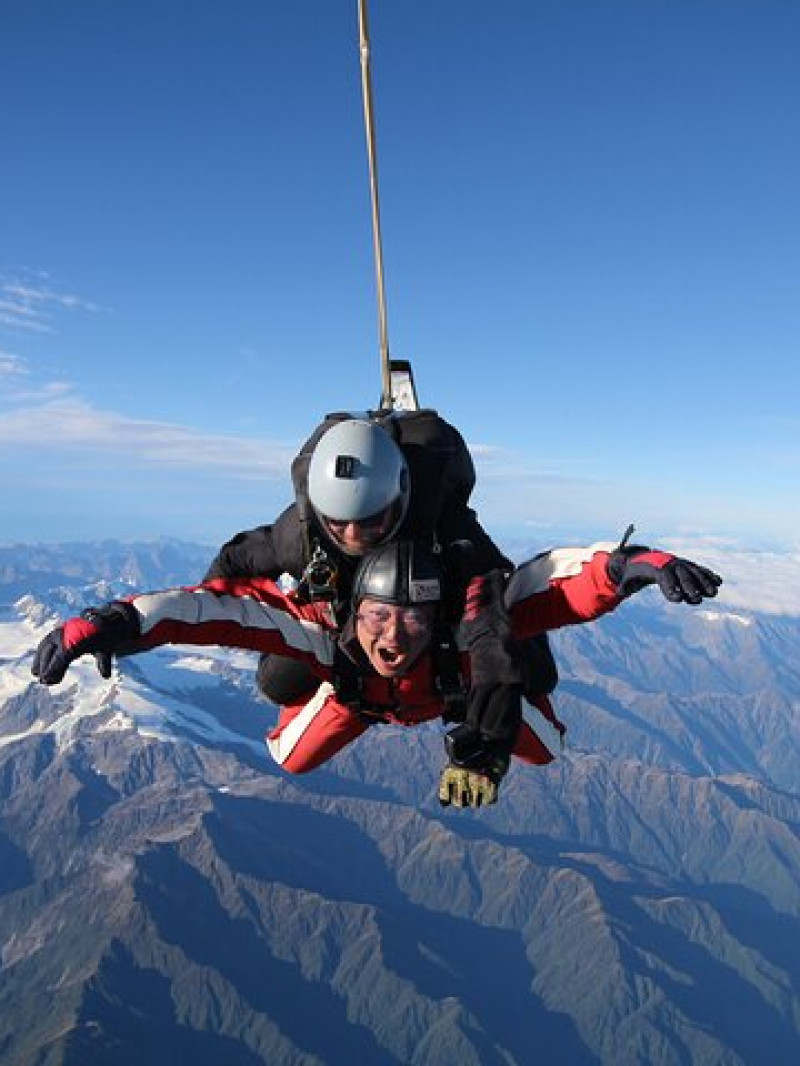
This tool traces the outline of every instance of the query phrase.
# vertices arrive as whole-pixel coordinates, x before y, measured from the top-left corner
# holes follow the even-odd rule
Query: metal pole
[[[358,0],[358,10],[363,104],[368,157],[372,216],[373,241],[377,286],[382,386],[381,407],[389,408],[393,406],[391,390],[390,365],[380,219],[373,105],[370,69],[370,50],[366,0]]]

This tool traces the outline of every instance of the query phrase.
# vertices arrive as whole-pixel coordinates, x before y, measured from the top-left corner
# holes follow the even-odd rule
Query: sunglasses
[[[336,529],[341,530],[347,526],[352,525],[364,530],[377,530],[383,525],[387,517],[387,510],[385,509],[359,520],[347,520],[349,519],[338,520],[330,518],[326,518],[326,523],[332,530]]]

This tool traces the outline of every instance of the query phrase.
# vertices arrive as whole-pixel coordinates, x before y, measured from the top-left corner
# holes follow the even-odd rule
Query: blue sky
[[[493,0],[369,0],[390,346],[395,356],[412,360],[421,397],[461,428],[476,456],[480,484],[474,499],[486,526],[504,541],[611,538],[633,519],[643,540],[697,534],[770,547],[800,543],[800,63],[800,7],[792,0]],[[170,535],[216,544],[240,529],[269,521],[291,499],[287,464],[324,411],[374,406],[381,389],[355,0],[138,0],[134,2],[4,0],[0,43],[2,194],[0,198],[0,481],[3,542]]]

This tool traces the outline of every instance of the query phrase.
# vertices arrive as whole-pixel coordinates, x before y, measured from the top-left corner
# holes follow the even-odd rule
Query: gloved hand
[[[666,552],[640,547],[622,547],[611,553],[607,565],[607,572],[621,597],[630,596],[650,584],[657,583],[664,597],[673,602],[687,602],[694,605],[701,603],[703,599],[715,597],[723,579],[710,569],[686,559],[678,557]]]
[[[83,654],[91,653],[95,655],[99,672],[106,678],[111,674],[112,655],[140,637],[139,615],[131,604],[120,601],[116,601],[101,608],[90,608],[53,630],[40,642],[35,653],[31,670],[33,675],[43,684],[52,685],[60,683],[71,663]]]
[[[484,740],[479,732],[465,723],[450,731],[445,738],[445,745],[449,758],[440,780],[438,795],[441,806],[472,807],[477,808],[497,802],[500,784],[509,767],[510,757],[499,745]]]
[[[442,806],[452,805],[459,808],[469,807],[476,808],[497,803],[499,782],[488,775],[448,764],[443,771],[439,787],[439,801]]]
[[[475,730],[479,731],[485,740],[499,747],[507,754],[513,749],[522,719],[523,676],[519,661],[519,650],[511,632],[511,625],[504,599],[506,581],[502,571],[497,570],[472,579],[467,589],[461,630],[470,658],[471,682],[467,705],[466,721]]]

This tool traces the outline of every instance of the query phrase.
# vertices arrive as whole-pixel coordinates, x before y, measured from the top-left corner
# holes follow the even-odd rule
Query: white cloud
[[[61,292],[47,285],[14,279],[0,279],[0,325],[12,331],[27,333],[53,334],[52,318],[58,310],[94,312],[99,310],[97,306],[71,293]]]
[[[6,379],[6,381],[20,377],[28,374],[28,370],[24,361],[19,357],[5,350],[0,349],[0,379]]]
[[[243,478],[286,477],[296,446],[222,435],[204,434],[184,426],[129,417],[112,412],[97,410],[79,399],[68,398],[20,408],[0,416],[0,443],[30,449],[63,450],[71,449],[96,452],[99,457],[121,459],[139,465],[157,465],[162,467],[204,469],[215,468]]]
[[[717,536],[698,536],[670,539],[668,545],[669,550],[709,567],[723,577],[723,583],[715,603],[724,606],[742,608],[755,612],[781,615],[800,616],[800,546],[780,551],[751,550]]]
[[[476,445],[469,443],[468,447],[473,458],[480,481],[489,480],[497,482],[538,482],[556,480],[560,482],[567,481],[577,484],[604,480],[590,472],[597,462],[591,459],[564,459],[556,457],[546,457],[535,460],[509,449],[484,444]]]
[[[204,433],[183,425],[131,417],[112,411],[99,410],[79,397],[70,382],[37,378],[24,359],[5,349],[0,349],[0,406],[0,444],[24,449],[29,456],[78,451],[95,463],[110,461],[143,467],[203,471],[213,469],[243,479],[273,477],[286,478],[298,445]],[[0,325],[14,330],[50,334],[58,312],[98,312],[98,306],[52,285],[46,274],[22,271],[22,277],[0,276]]]
[[[515,544],[508,549],[514,557],[519,557],[519,546],[526,552],[532,541],[540,541],[542,550],[552,545],[551,536],[558,530],[569,529],[576,540],[568,541],[583,543],[589,529],[589,540],[611,538],[623,530],[631,514],[645,515],[645,508],[634,498],[636,486],[628,485],[621,493],[594,456],[563,458],[557,454],[528,456],[520,452],[483,445],[476,447],[469,444],[476,466],[476,482],[471,502],[486,529],[496,531],[503,527],[506,537],[515,529],[526,533],[514,536]]]
[[[18,405],[24,403],[40,403],[66,394],[72,391],[72,387],[69,383],[61,381],[41,382],[34,381],[34,377],[26,361],[22,358],[6,350],[0,349],[0,383],[2,387],[0,402],[6,405]]]

